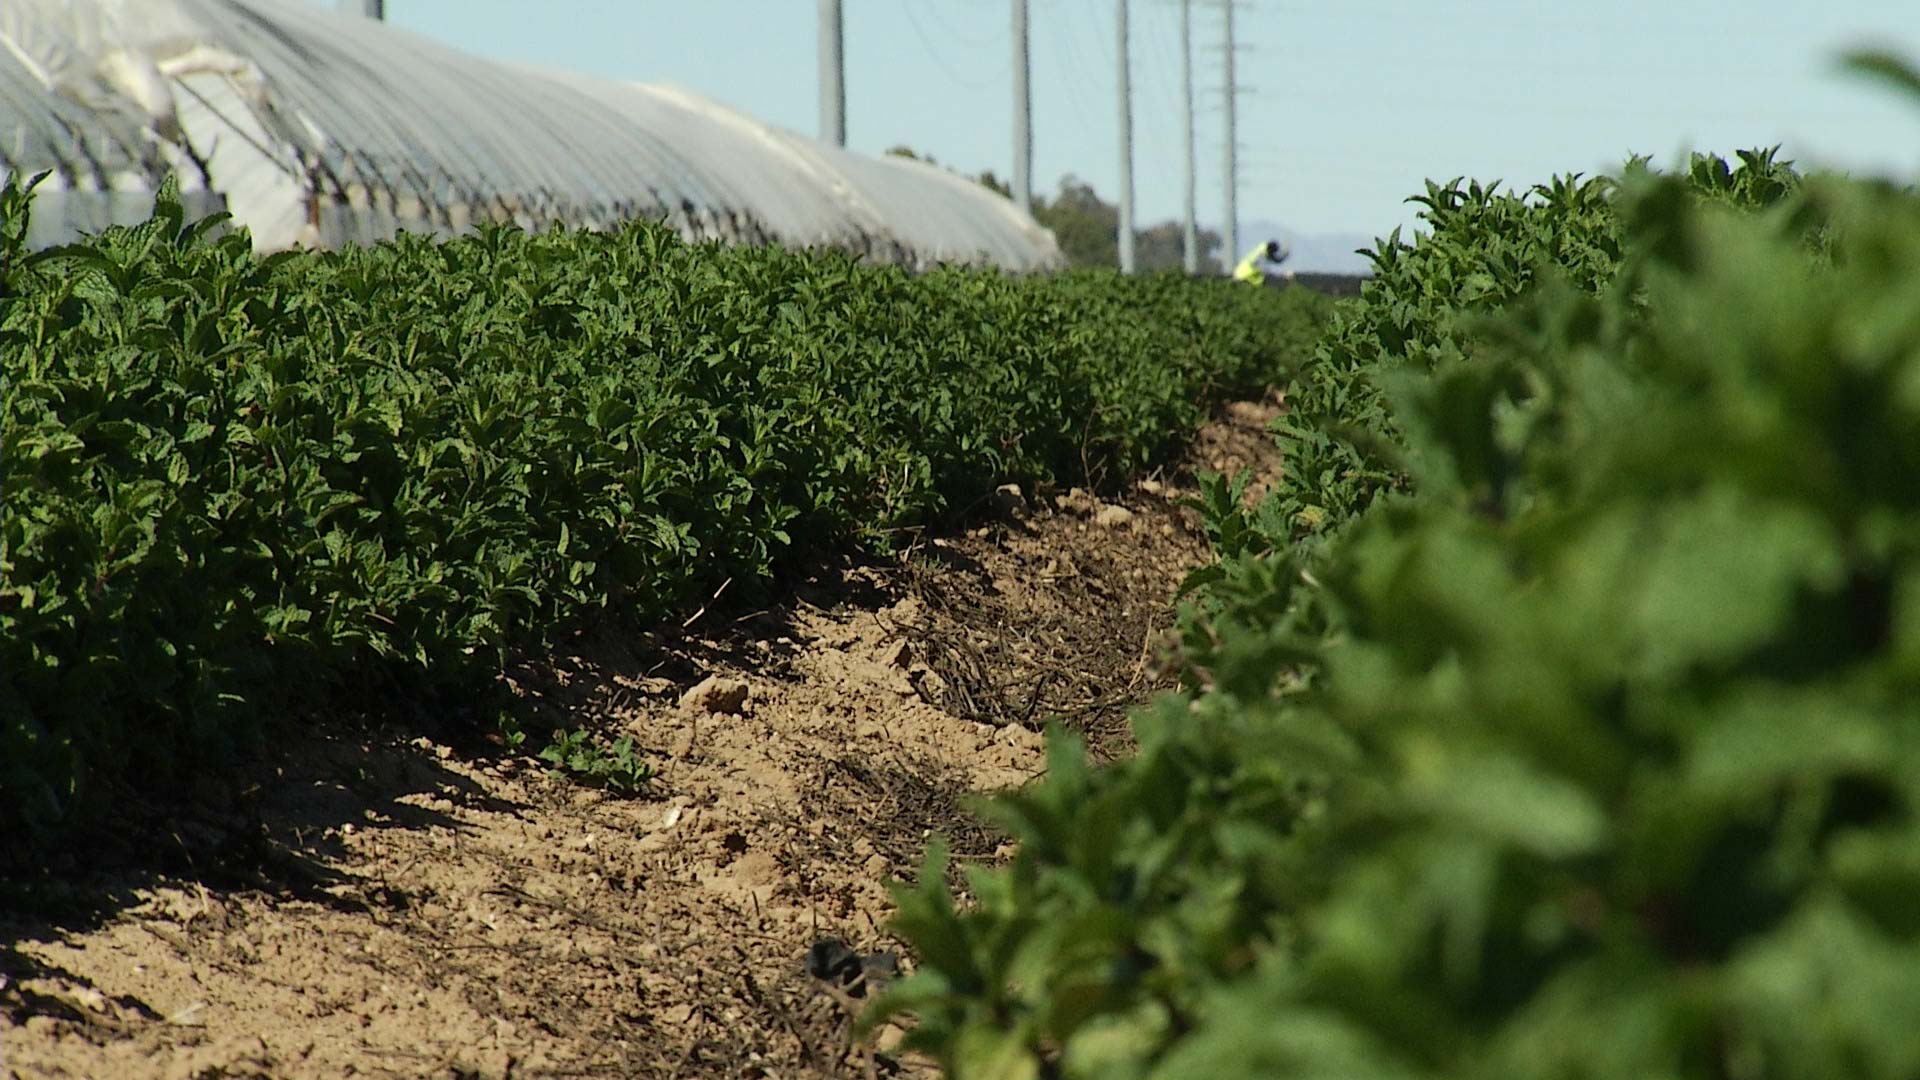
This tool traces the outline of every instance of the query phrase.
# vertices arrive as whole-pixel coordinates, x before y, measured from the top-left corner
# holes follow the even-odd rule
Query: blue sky
[[[1607,171],[1633,151],[1666,161],[1690,148],[1721,150],[1784,142],[1789,157],[1848,169],[1913,177],[1920,165],[1920,112],[1876,86],[1835,73],[1835,56],[1852,45],[1892,47],[1920,61],[1920,0],[1750,0],[1742,4],[1655,0],[1571,4],[1506,0],[1251,0],[1239,10],[1240,61],[1241,219],[1277,221],[1301,232],[1379,234],[1414,219],[1404,200],[1427,177],[1468,176],[1527,184],[1561,171]],[[389,21],[475,54],[630,80],[679,82],[773,123],[811,134],[817,131],[815,0],[558,0],[542,5],[504,0],[386,0]],[[844,0],[848,145],[872,153],[905,142],[965,171],[1011,169],[1009,0]],[[1051,190],[1064,173],[1077,174],[1112,199],[1118,170],[1114,0],[1030,0],[1036,189]],[[1177,216],[1181,203],[1178,2],[1132,0],[1136,191],[1142,224]],[[1200,216],[1219,219],[1222,180],[1218,2],[1193,2]]]

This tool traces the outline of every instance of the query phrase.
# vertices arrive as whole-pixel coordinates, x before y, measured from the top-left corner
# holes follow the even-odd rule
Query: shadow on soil
[[[515,701],[512,715],[529,737],[516,751],[472,720],[452,720],[417,701],[376,708],[361,702],[330,702],[283,724],[263,741],[269,750],[173,799],[126,797],[118,818],[54,850],[0,852],[0,1021],[10,1028],[48,1019],[87,1033],[94,1042],[129,1036],[112,1017],[163,1019],[143,1000],[102,997],[120,1008],[93,1012],[32,987],[57,983],[70,996],[100,994],[85,975],[23,950],[22,945],[71,939],[106,926],[148,903],[155,889],[186,886],[218,900],[247,895],[384,918],[404,915],[420,899],[381,878],[378,868],[360,874],[342,837],[351,831],[468,831],[452,807],[480,810],[527,820],[536,807],[501,799],[451,762],[510,771],[546,769],[536,755],[554,730],[598,727],[605,720],[674,701],[706,671],[752,669],[759,678],[786,679],[802,645],[793,622],[803,607],[880,610],[896,595],[887,574],[870,562],[844,559],[818,563],[777,587],[777,601],[758,603],[724,588],[680,622],[635,631],[612,626],[576,636],[547,653],[522,657],[504,675]],[[738,996],[761,1001],[802,1041],[845,1026],[843,1015],[801,1016],[807,987],[759,985],[745,958],[721,975],[742,980]],[[718,1025],[694,1055],[709,1065],[747,1052]]]

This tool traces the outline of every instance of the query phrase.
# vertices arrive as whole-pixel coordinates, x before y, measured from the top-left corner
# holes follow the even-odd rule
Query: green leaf
[[[953,1073],[955,1080],[1037,1080],[1041,1076],[1040,1063],[1021,1031],[999,1031],[984,1027],[970,1027],[962,1033],[957,1046],[957,1061],[962,1063]]]
[[[1852,51],[1844,55],[1841,62],[1842,70],[1887,84],[1920,103],[1920,71],[1897,54],[1884,50],[1869,49]]]
[[[1797,507],[1759,502],[1723,486],[1664,514],[1648,552],[1644,578],[1638,588],[1634,615],[1646,671],[1668,672],[1693,663],[1727,663],[1789,629],[1785,618],[1800,589],[1836,589],[1844,562],[1833,537],[1816,515]]]
[[[1487,839],[1548,858],[1562,858],[1594,852],[1606,838],[1606,820],[1599,807],[1579,786],[1513,757],[1478,747],[1458,750],[1443,746],[1437,739],[1408,740],[1401,751],[1407,794],[1417,808]]]

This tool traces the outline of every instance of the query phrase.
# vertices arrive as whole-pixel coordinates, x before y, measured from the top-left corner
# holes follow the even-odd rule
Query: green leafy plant
[[[644,790],[654,774],[651,766],[635,754],[635,743],[631,736],[622,736],[603,748],[584,728],[571,731],[560,730],[553,733],[552,741],[538,756],[553,766],[552,773],[557,777],[569,777],[626,794],[632,794]]]
[[[1425,192],[1408,200],[1421,206],[1425,230],[1407,244],[1396,229],[1373,253],[1374,272],[1357,304],[1343,305],[1289,391],[1290,412],[1277,429],[1291,466],[1276,489],[1273,517],[1286,525],[1275,541],[1282,544],[1326,534],[1351,520],[1382,494],[1406,490],[1410,479],[1398,442],[1398,430],[1379,383],[1399,370],[1423,371],[1471,354],[1478,315],[1499,309],[1547,277],[1595,294],[1611,286],[1623,260],[1623,235],[1615,198],[1621,179],[1572,174],[1517,192],[1478,182],[1427,183]],[[1693,155],[1684,171],[1692,194],[1751,209],[1775,204],[1797,189],[1798,175],[1773,150],[1740,151],[1737,166],[1713,155]],[[1628,178],[1646,173],[1645,161],[1635,158],[1622,172]]]
[[[1230,543],[1215,542],[1216,561],[1188,576],[1180,660],[1197,686],[1217,667],[1211,654],[1228,623],[1243,629],[1226,637],[1266,636],[1287,641],[1280,653],[1296,653],[1300,635],[1333,633],[1334,623],[1315,590],[1296,590],[1294,584],[1314,577],[1324,543],[1382,498],[1415,492],[1417,470],[1387,387],[1475,356],[1491,316],[1546,282],[1598,296],[1615,288],[1625,265],[1625,233],[1619,205],[1621,186],[1649,175],[1645,160],[1635,158],[1615,177],[1560,176],[1519,193],[1476,182],[1432,183],[1415,198],[1429,229],[1407,245],[1396,234],[1380,242],[1374,257],[1376,271],[1359,300],[1336,308],[1324,336],[1288,388],[1289,411],[1274,426],[1288,466],[1258,508],[1202,507],[1207,518],[1235,535]],[[1672,196],[1753,211],[1776,205],[1797,191],[1801,179],[1774,149],[1739,151],[1735,163],[1702,153],[1690,157]],[[1482,446],[1466,468],[1505,468]],[[1491,474],[1489,494],[1507,479]],[[1810,229],[1807,242],[1817,248],[1820,234]]]
[[[916,1040],[957,1077],[1014,1077],[1902,1078],[1920,1074],[1920,917],[1920,662],[1920,259],[1920,197],[1882,185],[1824,177],[1782,180],[1768,154],[1725,169],[1697,162],[1675,177],[1631,167],[1556,227],[1468,188],[1433,200],[1507,236],[1449,249],[1446,226],[1418,266],[1363,298],[1362,310],[1398,296],[1408,308],[1345,312],[1330,334],[1396,334],[1365,367],[1370,393],[1346,398],[1394,459],[1371,496],[1326,501],[1331,528],[1251,537],[1252,519],[1217,488],[1203,502],[1229,550],[1189,628],[1197,692],[1169,696],[1137,717],[1138,756],[1095,771],[1072,740],[1056,739],[1045,779],[995,804],[1021,849],[1011,866],[972,875],[973,906],[957,908],[932,873],[900,895],[900,925],[922,962],[873,1017],[913,1011]],[[1504,285],[1499,260],[1554,245],[1591,253],[1565,266],[1541,260]]]

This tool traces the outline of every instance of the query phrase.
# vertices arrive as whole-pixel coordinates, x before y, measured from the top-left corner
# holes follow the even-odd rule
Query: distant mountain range
[[[1240,254],[1265,239],[1280,238],[1290,246],[1292,253],[1286,265],[1299,272],[1338,274],[1370,274],[1372,263],[1364,256],[1356,253],[1356,249],[1373,250],[1375,245],[1372,237],[1360,234],[1306,234],[1271,221],[1242,222],[1240,229]]]

